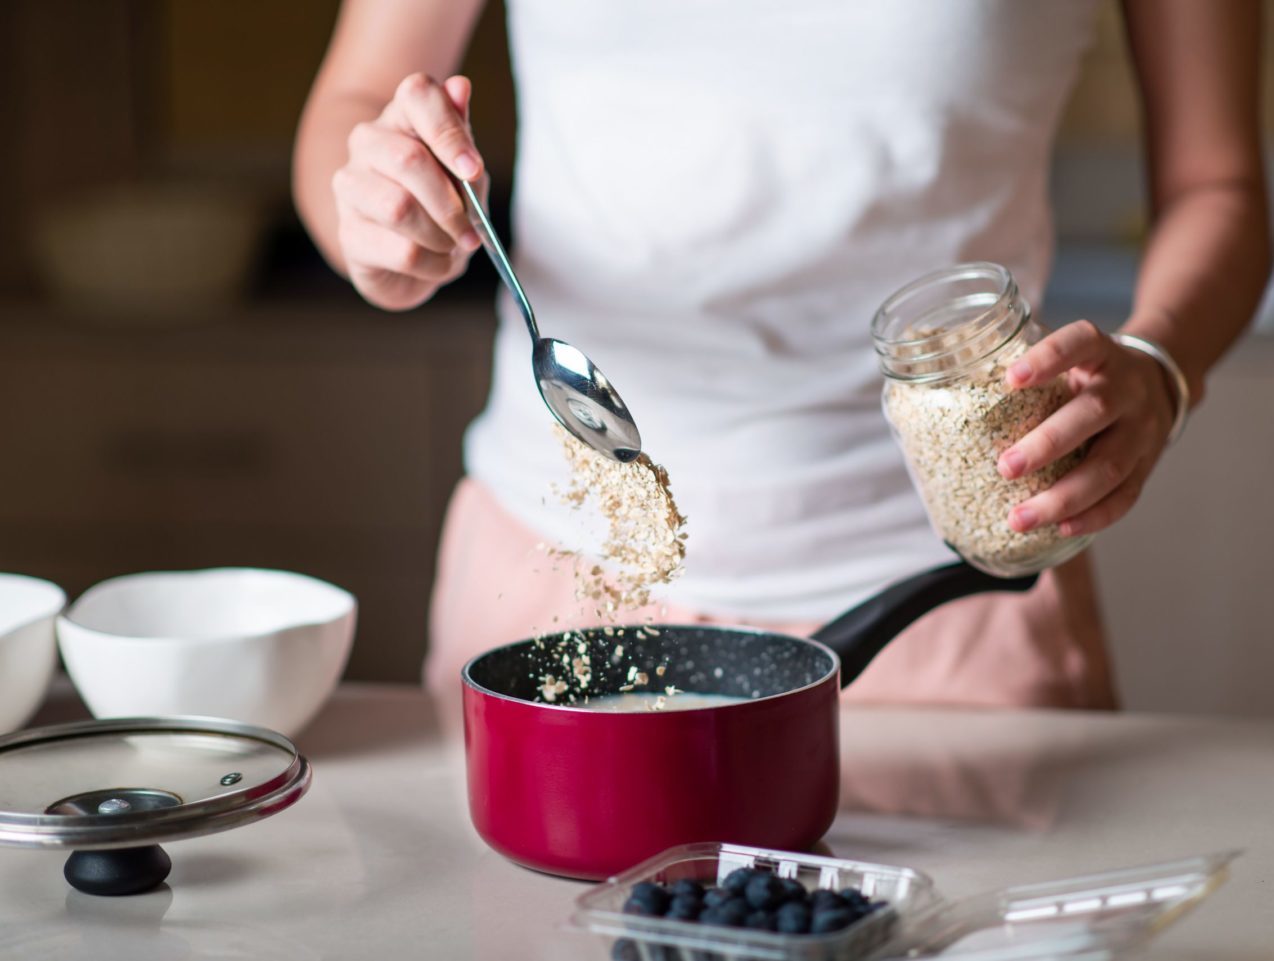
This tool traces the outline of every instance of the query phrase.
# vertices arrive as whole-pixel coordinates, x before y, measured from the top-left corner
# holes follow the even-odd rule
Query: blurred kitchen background
[[[291,210],[288,183],[293,128],[337,11],[338,0],[5,0],[0,5],[0,203],[0,568],[52,579],[74,596],[103,577],[138,570],[253,564],[308,572],[351,589],[361,602],[359,631],[347,673],[351,678],[406,681],[419,677],[439,520],[460,469],[460,434],[485,397],[495,279],[480,256],[466,277],[416,314],[386,315],[366,306],[317,256]],[[1274,714],[1274,565],[1269,544],[1274,535],[1274,312],[1272,308],[1212,378],[1209,400],[1158,472],[1135,513],[1097,543],[1096,554],[1122,691],[1130,709]],[[1143,217],[1137,107],[1114,0],[1110,0],[1067,115],[1055,163],[1059,258],[1044,315],[1054,325],[1082,316],[1116,326],[1129,306]],[[493,177],[493,209],[502,225],[509,192],[515,123],[500,2],[491,0],[464,68],[475,80],[474,125]],[[1265,130],[1274,133],[1274,0],[1266,22]]]

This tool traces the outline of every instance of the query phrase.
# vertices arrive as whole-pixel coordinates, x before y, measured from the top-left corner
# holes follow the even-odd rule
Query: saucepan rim
[[[747,634],[797,642],[814,647],[830,659],[829,668],[815,680],[807,684],[762,697],[745,699],[735,703],[662,711],[600,712],[584,707],[529,700],[492,690],[473,679],[471,670],[479,661],[519,647],[536,643],[537,638],[523,639],[484,651],[468,660],[461,671],[463,684],[478,694],[536,708],[542,708],[560,712],[571,712],[597,717],[678,717],[705,711],[735,710],[789,696],[818,687],[832,678],[839,679],[841,660],[831,648],[819,641],[759,628],[743,626],[737,627],[697,624],[616,625],[612,630],[641,630],[651,626],[662,634],[681,631],[709,632],[727,634]],[[602,635],[602,626],[567,631],[571,634],[582,634],[590,641]]]

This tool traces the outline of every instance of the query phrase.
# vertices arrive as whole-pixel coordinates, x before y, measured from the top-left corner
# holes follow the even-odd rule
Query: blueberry
[[[859,890],[854,888],[845,888],[840,893],[841,897],[851,906],[860,909],[869,903],[869,899]]]
[[[705,894],[703,902],[707,907],[716,908],[729,901],[738,899],[741,895],[725,888],[712,888]]]
[[[622,938],[615,941],[612,949],[611,956],[615,961],[640,961],[639,949],[633,939]]]
[[[810,903],[814,912],[843,909],[849,906],[839,894],[829,889],[818,889],[813,892],[810,898]]]
[[[697,901],[701,901],[704,897],[705,891],[703,885],[696,881],[691,879],[681,879],[673,884],[670,889],[671,895],[675,898],[692,898]]]
[[[783,878],[778,881],[783,891],[784,901],[805,901],[808,897],[808,891],[805,886],[800,881],[793,878]]]
[[[858,915],[848,909],[842,908],[818,912],[813,915],[810,929],[812,934],[823,934],[840,930],[849,926],[857,919]]]
[[[745,904],[740,900],[736,900],[716,908],[705,909],[698,919],[701,924],[709,925],[741,927],[749,914]]]
[[[629,901],[639,901],[648,908],[647,914],[654,916],[662,916],[667,909],[671,898],[663,886],[653,882],[646,881],[639,883],[633,887]]]
[[[774,912],[763,910],[757,910],[748,914],[744,921],[744,927],[751,929],[765,930],[772,931],[776,930],[777,920]]]
[[[725,879],[721,885],[726,889],[741,894],[751,880],[759,873],[752,869],[746,868],[740,868],[731,872]]]
[[[639,898],[634,895],[629,897],[625,902],[622,909],[623,913],[644,916],[654,916],[655,914],[648,902]]]
[[[665,917],[676,920],[697,920],[703,908],[702,902],[696,898],[680,895],[673,898],[666,912]]]
[[[722,924],[734,927],[742,927],[750,911],[743,899],[735,899],[722,904],[718,909]]]
[[[775,908],[784,901],[782,886],[778,879],[772,875],[762,874],[753,877],[748,883],[744,892],[746,900],[749,906],[755,909],[764,910]]]
[[[799,902],[788,902],[778,909],[776,916],[776,926],[778,931],[782,933],[797,934],[809,933],[811,913],[807,906]]]
[[[698,921],[703,924],[737,927],[742,926],[749,912],[745,902],[741,899],[735,898],[718,906],[705,909],[699,916]]]

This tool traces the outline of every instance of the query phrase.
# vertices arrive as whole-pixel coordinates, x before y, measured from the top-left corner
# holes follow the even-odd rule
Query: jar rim
[[[896,347],[917,346],[934,337],[933,333],[918,337],[890,338],[885,336],[885,329],[901,305],[911,298],[936,285],[983,278],[994,281],[996,299],[976,318],[969,320],[969,324],[976,325],[1003,308],[1018,296],[1017,285],[1010,271],[1002,265],[988,261],[969,261],[933,270],[911,281],[888,296],[874,314],[871,324],[871,334],[878,347]]]
[[[1030,321],[1031,307],[1022,297],[1010,270],[1000,264],[975,260],[931,271],[902,287],[883,302],[871,323],[872,342],[885,378],[911,383],[939,385],[985,364],[1014,340]],[[895,330],[904,336],[886,337]]]

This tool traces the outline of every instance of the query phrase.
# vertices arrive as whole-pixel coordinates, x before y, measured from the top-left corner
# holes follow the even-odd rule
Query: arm
[[[1130,46],[1144,102],[1151,206],[1155,225],[1142,261],[1133,314],[1124,330],[1159,341],[1183,368],[1196,401],[1203,395],[1205,375],[1250,322],[1269,274],[1270,252],[1258,109],[1261,28],[1260,5],[1254,0],[1228,0],[1203,4],[1184,0],[1124,0]]]
[[[1258,0],[1123,0],[1128,36],[1143,101],[1153,226],[1143,257],[1132,312],[1122,331],[1159,342],[1184,370],[1193,403],[1202,397],[1206,374],[1250,322],[1269,274],[1270,248],[1258,118],[1260,11]],[[1105,528],[1129,511],[1164,447],[1174,411],[1174,396],[1164,372],[1154,359],[1118,346],[1085,321],[1065,326],[1033,347],[1006,375],[1011,387],[1024,387],[1066,373],[1076,394],[1070,402],[1002,455],[998,467],[1005,477],[1020,477],[1093,440],[1084,462],[1051,488],[1014,508],[1009,521],[1016,531],[1059,522],[1063,535],[1089,533]]]
[[[478,243],[464,215],[462,201],[442,169],[471,181],[481,176],[481,161],[466,123],[470,88],[466,78],[450,76],[460,62],[483,0],[345,0],[329,47],[301,117],[294,151],[293,190],[299,214],[321,251],[335,269],[347,275],[367,300],[386,309],[406,309],[422,302],[461,272]]]

